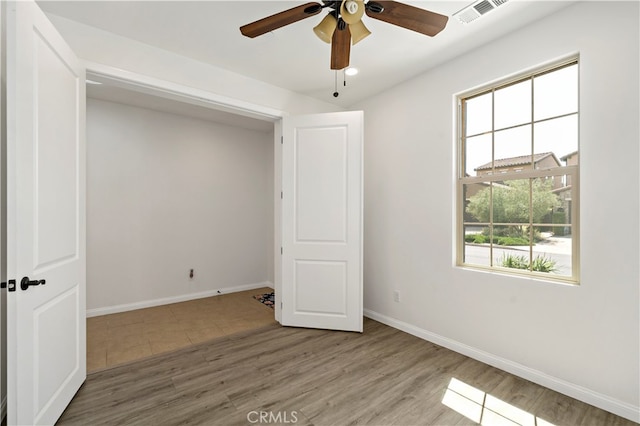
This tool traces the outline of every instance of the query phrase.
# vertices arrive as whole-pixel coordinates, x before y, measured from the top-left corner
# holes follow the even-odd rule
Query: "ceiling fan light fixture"
[[[358,69],[353,67],[349,67],[345,69],[345,74],[348,76],[354,76],[358,74]]]
[[[340,9],[340,14],[343,20],[348,24],[354,24],[359,21],[360,21],[365,11],[365,6],[363,0],[343,0]]]
[[[350,24],[349,27],[351,33],[352,39],[352,45],[356,44],[371,34],[371,33],[364,24],[361,20],[353,24]]]
[[[317,37],[326,43],[331,44],[332,37],[337,25],[337,19],[331,14],[327,14],[321,21],[313,30]]]

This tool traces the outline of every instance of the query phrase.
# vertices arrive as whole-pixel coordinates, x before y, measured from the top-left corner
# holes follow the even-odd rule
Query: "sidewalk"
[[[534,245],[533,250],[535,252],[540,252],[558,254],[565,254],[569,255],[572,251],[572,237],[549,237],[547,239],[537,243]]]

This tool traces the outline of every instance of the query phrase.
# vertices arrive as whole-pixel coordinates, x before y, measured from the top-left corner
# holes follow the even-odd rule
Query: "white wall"
[[[87,308],[90,313],[103,313],[110,307],[143,303],[160,299],[187,298],[192,295],[265,284],[273,279],[273,134],[231,127],[211,122],[89,98],[87,106]],[[193,280],[188,277],[191,267],[196,271]]]
[[[293,114],[340,111],[340,107],[327,103],[238,74],[154,47],[55,15],[47,15],[74,51],[82,59],[188,86],[208,91],[220,95]]]
[[[640,378],[639,235],[639,2],[580,2],[357,105],[365,111],[365,308],[368,315],[509,370],[583,400],[639,421]],[[454,94],[575,52],[580,53],[581,259],[581,284],[570,286],[462,269],[454,266],[455,188]],[[401,291],[401,303],[393,302],[393,290]]]

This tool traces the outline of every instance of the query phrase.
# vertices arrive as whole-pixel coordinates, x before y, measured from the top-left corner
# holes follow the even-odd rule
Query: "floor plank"
[[[366,318],[364,334],[283,327],[276,324],[221,337],[210,341],[91,374],[60,419],[58,425],[174,425],[183,424],[228,425],[271,424],[326,425],[476,425],[481,414],[485,424],[524,424],[542,420],[557,425],[633,425],[629,421],[374,321]],[[466,412],[450,401],[462,401],[470,411]]]

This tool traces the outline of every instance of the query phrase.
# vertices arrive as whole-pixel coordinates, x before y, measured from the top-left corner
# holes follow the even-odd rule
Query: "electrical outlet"
[[[396,290],[394,290],[393,294],[393,298],[394,302],[400,302],[400,292]]]

